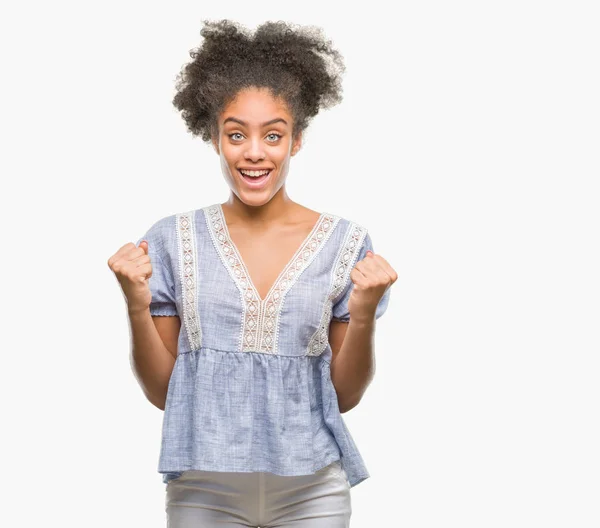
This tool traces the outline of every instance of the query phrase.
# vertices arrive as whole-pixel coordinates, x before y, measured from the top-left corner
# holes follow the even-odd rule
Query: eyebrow
[[[282,118],[276,118],[274,119],[261,124],[262,128],[272,124],[273,124],[277,122],[281,122],[287,125],[289,123]],[[228,117],[228,118],[224,120],[223,125],[230,121],[235,122],[243,126],[247,126],[247,123],[241,120],[234,117]]]

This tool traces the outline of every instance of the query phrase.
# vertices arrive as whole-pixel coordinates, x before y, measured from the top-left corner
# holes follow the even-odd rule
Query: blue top
[[[150,312],[153,316],[179,315],[181,322],[177,356],[169,382],[162,427],[162,440],[158,468],[164,483],[188,470],[248,472],[265,471],[281,475],[310,474],[339,459],[352,487],[370,476],[338,408],[337,396],[330,377],[331,348],[327,338],[331,318],[349,321],[347,303],[353,286],[350,270],[374,246],[365,228],[339,216],[323,213],[271,288],[265,299],[261,300],[227,228],[221,204],[215,205],[158,219],[136,243],[147,240],[153,271],[149,281],[152,297]],[[384,313],[390,300],[388,288],[377,307],[376,319]]]

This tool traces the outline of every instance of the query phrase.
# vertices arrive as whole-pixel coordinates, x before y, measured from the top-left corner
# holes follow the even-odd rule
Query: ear
[[[302,145],[302,131],[300,131],[293,140],[291,152],[291,156],[293,156],[301,149]]]

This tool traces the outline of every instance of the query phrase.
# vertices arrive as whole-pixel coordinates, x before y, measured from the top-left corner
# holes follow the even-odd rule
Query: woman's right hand
[[[152,298],[148,280],[152,274],[152,266],[150,257],[148,254],[148,241],[142,240],[137,248],[134,243],[128,243],[123,246],[113,255],[108,260],[108,266],[114,273],[121,287],[127,302],[129,313],[134,313],[146,310],[150,305]]]

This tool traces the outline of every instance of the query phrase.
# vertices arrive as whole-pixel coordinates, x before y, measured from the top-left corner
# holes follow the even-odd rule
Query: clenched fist
[[[388,288],[397,280],[398,275],[388,262],[381,255],[375,254],[369,250],[363,260],[357,262],[349,275],[354,285],[349,298],[348,305],[348,310],[352,319],[359,320],[372,320],[375,316],[377,307],[379,302]]]
[[[124,294],[128,307],[129,314],[147,310],[151,302],[152,296],[148,281],[152,274],[152,266],[150,257],[148,254],[148,244],[145,240],[140,242],[139,247],[130,242],[121,247],[117,252],[108,259],[108,266],[115,274]]]

